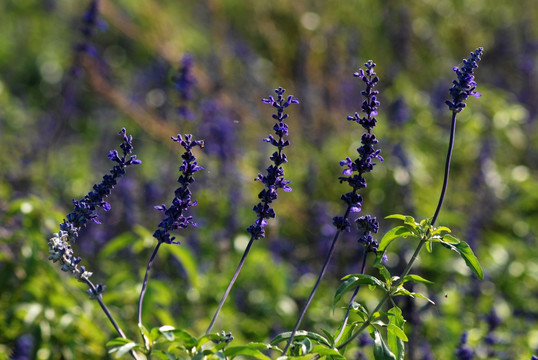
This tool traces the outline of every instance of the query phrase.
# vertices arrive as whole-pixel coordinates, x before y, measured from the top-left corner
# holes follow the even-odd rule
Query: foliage
[[[113,358],[136,349],[140,356],[151,348],[151,357],[268,358],[279,357],[329,250],[333,216],[342,212],[338,162],[361,145],[360,130],[345,120],[348,113],[360,110],[360,82],[350,76],[366,59],[375,59],[380,73],[380,105],[376,133],[385,162],[368,175],[369,188],[362,192],[362,212],[379,217],[378,253],[361,274],[360,267],[364,246],[357,246],[357,229],[342,234],[330,264],[300,328],[291,351],[298,358],[402,358],[450,358],[469,349],[475,358],[527,359],[538,350],[536,329],[538,280],[536,234],[538,192],[536,169],[537,59],[538,16],[533,1],[339,2],[143,1],[99,1],[93,12],[86,2],[10,0],[0,3],[0,146],[3,154],[0,169],[0,359],[25,355],[19,349],[31,349],[26,358],[47,359]],[[83,196],[108,168],[106,152],[117,144],[113,134],[125,127],[133,136],[133,147],[143,163],[129,170],[106,200],[113,206],[107,214],[97,211],[102,224],[89,224],[73,247],[96,279],[106,285],[102,299],[129,340],[119,338],[96,302],[88,298],[87,286],[62,272],[48,259],[47,241],[72,210],[71,199]],[[268,221],[265,240],[256,241],[211,334],[203,335],[249,240],[244,230],[256,220],[251,210],[261,185],[251,180],[269,163],[267,145],[260,140],[274,122],[260,99],[280,83],[302,101],[290,109],[286,175],[294,189],[273,204],[277,217]],[[151,269],[141,321],[149,330],[137,328],[137,302],[148,260],[155,246],[154,232],[162,217],[153,207],[168,202],[175,188],[177,149],[169,137],[190,132],[206,146],[192,150],[203,167],[191,189],[199,205],[189,210],[198,226],[173,233],[181,244],[162,246]],[[450,70],[471,48],[486,48],[477,77],[481,99],[470,99],[459,117],[447,195],[437,228],[418,218],[432,212],[441,184],[449,123],[445,104],[453,75]],[[412,272],[400,277],[421,241],[427,251],[417,256]],[[359,284],[361,289],[350,305],[348,300]],[[343,315],[349,309],[349,321],[342,327]]]

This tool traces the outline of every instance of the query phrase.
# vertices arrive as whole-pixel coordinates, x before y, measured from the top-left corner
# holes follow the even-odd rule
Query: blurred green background
[[[112,166],[105,155],[122,141],[116,134],[124,126],[134,138],[135,152],[144,163],[129,170],[108,199],[113,210],[101,215],[102,225],[90,224],[75,247],[95,282],[107,285],[104,299],[128,335],[136,338],[136,304],[147,260],[155,243],[151,236],[162,216],[152,206],[172,201],[180,149],[169,137],[185,132],[206,141],[206,149],[195,152],[205,171],[197,173],[192,196],[200,203],[191,212],[200,226],[175,234],[183,245],[162,247],[153,269],[145,304],[144,322],[148,328],[165,324],[188,329],[195,336],[204,332],[248,240],[245,230],[256,218],[252,210],[262,185],[252,179],[269,164],[270,146],[261,140],[272,131],[271,109],[259,101],[280,85],[301,100],[301,105],[290,107],[290,145],[285,170],[294,192],[280,194],[275,206],[277,218],[268,222],[267,238],[257,242],[214,329],[232,331],[236,344],[268,340],[277,333],[290,330],[322,264],[333,234],[332,218],[345,210],[339,196],[348,189],[338,181],[340,160],[355,156],[363,129],[345,117],[360,110],[362,83],[351,75],[369,59],[377,63],[381,106],[375,131],[385,161],[368,175],[362,214],[377,215],[383,233],[396,224],[382,217],[399,212],[422,218],[433,215],[441,185],[450,118],[445,102],[454,74],[451,69],[479,45],[486,51],[476,75],[481,99],[469,98],[467,108],[459,116],[448,195],[438,222],[473,247],[484,268],[485,280],[477,281],[455,255],[440,247],[422,255],[413,271],[436,283],[426,289],[414,286],[437,302],[399,300],[408,323],[408,359],[452,359],[461,334],[466,330],[477,359],[527,359],[538,352],[538,274],[536,228],[538,217],[538,66],[538,7],[535,0],[306,1],[173,0],[149,1],[99,1],[99,21],[90,38],[81,32],[88,1],[8,0],[0,2],[0,338],[0,359],[7,358],[19,341],[33,344],[30,359],[106,359],[105,343],[116,335],[96,303],[89,300],[84,287],[47,260],[47,240],[72,207],[71,198],[82,199]],[[330,269],[302,327],[318,332],[323,328],[333,331],[344,316],[342,310],[328,311],[341,276],[357,271],[362,252],[353,231],[341,238]],[[191,101],[182,101],[173,84],[184,55],[193,55],[195,84]],[[391,246],[388,266],[400,272],[416,244],[400,241]],[[362,288],[359,300],[371,309],[380,295]],[[501,321],[493,333],[489,331],[487,317],[493,310]],[[186,106],[193,115],[191,120],[177,114],[177,106]]]

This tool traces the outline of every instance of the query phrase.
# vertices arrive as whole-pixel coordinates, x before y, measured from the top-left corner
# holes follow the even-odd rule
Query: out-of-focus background
[[[105,343],[116,335],[95,301],[89,300],[84,287],[48,261],[47,240],[72,208],[71,199],[81,199],[112,165],[105,155],[122,142],[117,133],[123,126],[134,138],[135,152],[144,163],[129,169],[109,198],[113,210],[100,214],[102,225],[89,224],[75,248],[95,282],[107,285],[104,299],[130,337],[137,337],[136,305],[146,263],[156,242],[151,236],[162,216],[152,206],[171,203],[178,173],[180,147],[169,137],[190,132],[207,143],[204,151],[194,151],[205,170],[196,174],[192,197],[200,203],[191,212],[199,226],[175,234],[183,245],[162,247],[153,268],[145,305],[144,322],[148,328],[165,324],[186,328],[196,336],[204,332],[248,240],[245,229],[256,220],[252,208],[263,185],[252,179],[267,166],[273,149],[262,139],[272,132],[272,109],[260,101],[280,85],[302,102],[290,108],[288,162],[284,167],[294,192],[280,194],[274,206],[278,217],[269,221],[266,239],[257,241],[214,330],[232,331],[236,344],[268,340],[277,333],[290,330],[322,264],[334,231],[331,219],[345,210],[339,195],[349,190],[338,182],[340,159],[356,156],[363,128],[345,118],[360,109],[362,82],[352,76],[369,58],[377,62],[381,106],[375,131],[385,161],[368,174],[362,213],[376,215],[382,225],[378,237],[396,223],[383,217],[398,212],[421,218],[433,216],[441,185],[451,117],[444,102],[455,75],[451,70],[480,45],[486,51],[476,75],[481,99],[469,98],[467,107],[459,116],[448,195],[437,224],[451,227],[454,235],[470,244],[483,265],[485,280],[476,280],[455,253],[439,247],[423,253],[413,271],[435,282],[431,287],[413,287],[436,301],[398,299],[408,323],[408,359],[453,359],[460,337],[466,331],[476,359],[527,359],[538,352],[538,274],[536,230],[538,219],[537,119],[538,101],[538,8],[534,0],[300,1],[176,0],[151,1],[101,0],[94,18],[89,1],[7,0],[0,2],[0,359],[5,359],[17,347],[31,349],[28,359],[106,359]],[[320,332],[322,328],[334,331],[343,317],[343,310],[329,311],[340,276],[358,271],[362,250],[353,231],[341,238],[334,259],[302,327]],[[395,242],[388,254],[390,270],[401,271],[416,244],[409,240]],[[380,295],[363,288],[358,300],[372,309]],[[194,84],[188,93],[179,73],[187,67]],[[360,351],[372,356],[367,345]]]

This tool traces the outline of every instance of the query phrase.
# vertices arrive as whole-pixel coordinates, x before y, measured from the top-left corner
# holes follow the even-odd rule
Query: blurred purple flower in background
[[[468,333],[465,331],[461,336],[459,342],[459,344],[456,350],[455,355],[458,360],[472,360],[474,357],[474,352],[471,348],[467,346]]]
[[[180,97],[180,104],[177,109],[178,114],[188,120],[194,120],[194,114],[187,108],[187,102],[191,100],[193,96],[193,87],[197,83],[192,71],[194,63],[194,57],[190,54],[186,54],[180,61],[180,66],[177,74],[173,80],[175,88],[178,92]]]

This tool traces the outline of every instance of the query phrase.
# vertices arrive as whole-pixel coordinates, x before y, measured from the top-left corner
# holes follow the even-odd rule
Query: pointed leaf
[[[402,284],[406,282],[410,281],[427,284],[432,284],[434,283],[418,275],[413,274],[409,274],[404,277],[402,281]]]
[[[132,350],[137,346],[137,344],[133,342],[130,342],[118,348],[115,357],[118,358],[126,354]]]
[[[426,248],[429,253],[432,253],[433,249],[432,241],[427,241],[426,244]]]
[[[441,240],[441,244],[450,249],[459,253],[464,260],[467,265],[478,278],[482,280],[483,278],[483,272],[480,264],[478,260],[474,254],[472,250],[466,242],[462,241],[456,244],[452,244]]]
[[[365,285],[363,284],[372,285],[381,289],[385,289],[384,283],[380,280],[373,276],[366,274],[351,274],[342,278],[344,281],[342,285],[338,288],[335,294],[333,301],[333,311],[337,303],[347,291],[353,289],[359,285]]]
[[[395,356],[388,347],[385,343],[378,330],[376,329],[374,332],[374,356],[375,360],[396,360]]]
[[[390,230],[384,235],[379,244],[378,249],[378,254],[383,253],[390,243],[395,239],[401,237],[413,236],[414,235],[412,231],[406,227],[404,226],[396,226]]]
[[[256,343],[252,343],[242,346],[237,346],[229,347],[223,351],[226,357],[230,357],[232,358],[240,355],[252,357],[256,359],[265,360],[270,360],[272,359],[259,350],[261,349],[266,350],[268,349],[267,345],[263,344]]]
[[[467,265],[479,279],[483,280],[483,272],[480,264],[477,258],[470,247],[466,242],[463,241],[455,245],[458,251],[465,261]]]
[[[106,345],[107,347],[120,346],[124,345],[128,343],[132,342],[132,340],[124,338],[118,337],[116,338],[111,340],[106,343]]]
[[[380,273],[384,278],[387,283],[390,283],[391,278],[391,274],[390,273],[384,265],[380,264],[376,264],[375,267],[378,268]]]
[[[312,350],[312,352],[318,354],[322,356],[326,356],[327,358],[345,360],[347,359],[335,349],[331,348],[328,348],[320,345],[316,345]]]
[[[461,241],[455,237],[449,234],[445,234],[442,238],[442,240],[448,243],[455,244],[459,244]]]
[[[399,214],[391,214],[393,215],[389,215],[384,218],[387,219],[398,219],[404,221],[406,217],[405,215]]]
[[[329,347],[331,346],[328,340],[322,336],[316,333],[302,330],[296,331],[295,338],[300,339],[306,337],[314,341],[319,344],[325,345]],[[289,340],[291,336],[291,332],[287,332],[277,335],[270,343],[271,345],[275,345],[280,342]]]

